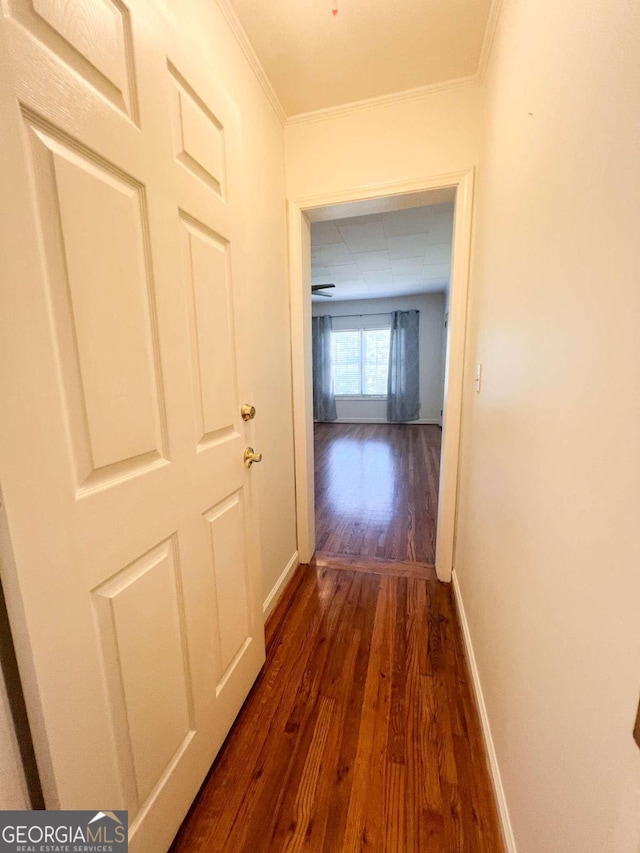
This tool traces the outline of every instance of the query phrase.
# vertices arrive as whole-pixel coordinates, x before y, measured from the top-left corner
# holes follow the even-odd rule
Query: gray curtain
[[[332,320],[330,316],[312,317],[313,384],[313,415],[315,421],[332,421],[337,419],[337,413],[333,385],[331,361],[331,340]]]
[[[391,422],[415,421],[420,415],[419,380],[419,310],[410,311],[393,311],[391,317],[391,334],[389,372],[388,377],[387,420]]]

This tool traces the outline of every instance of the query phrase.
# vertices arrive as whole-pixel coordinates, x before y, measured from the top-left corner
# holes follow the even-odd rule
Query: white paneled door
[[[241,420],[240,405],[251,402],[243,289],[241,136],[237,108],[158,2],[135,0],[2,0],[0,91],[1,376],[0,470],[13,554],[3,554],[3,572],[48,808],[129,809],[131,851],[153,853],[166,850],[265,658],[249,470],[243,466],[243,450],[252,443],[252,425]]]

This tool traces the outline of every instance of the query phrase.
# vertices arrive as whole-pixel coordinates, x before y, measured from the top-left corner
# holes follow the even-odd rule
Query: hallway
[[[364,849],[389,853],[457,853],[501,853],[502,848],[478,721],[449,585],[419,579],[301,566],[267,626],[267,661],[173,846],[172,853],[241,853],[260,853],[305,850],[329,853]]]
[[[317,423],[315,429],[316,548],[322,555],[336,554],[433,565],[435,561],[436,529],[442,431],[437,425]]]

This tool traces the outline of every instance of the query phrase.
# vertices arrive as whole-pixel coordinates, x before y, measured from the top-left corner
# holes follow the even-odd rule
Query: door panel
[[[130,749],[130,758],[123,763],[125,772],[132,773],[136,798],[128,801],[128,808],[133,811],[145,801],[178,750],[195,727],[188,662],[184,603],[181,588],[177,542],[175,535],[154,548],[93,591],[95,612],[100,636],[110,704],[118,713],[114,731],[119,743]]]
[[[198,429],[198,447],[202,448],[233,433],[238,411],[238,397],[235,385],[236,371],[234,361],[235,344],[231,316],[232,299],[230,273],[229,242],[220,236],[182,213],[181,219],[183,246],[184,280],[187,291],[187,305],[194,377],[194,396]]]
[[[160,403],[159,364],[156,323],[150,306],[154,304],[143,187],[113,167],[81,153],[27,122],[34,159],[35,192],[40,216],[40,227],[45,246],[43,264],[48,272],[51,303],[56,313],[56,338],[60,346],[61,369],[65,377],[67,413],[71,433],[79,490],[158,461],[164,457],[164,411]]]
[[[73,3],[62,3],[55,0],[11,0],[8,6],[11,15],[18,21],[38,40],[51,49],[54,54],[62,59],[105,97],[134,119],[137,113],[133,67],[133,54],[130,16],[127,7],[116,0],[79,0]]]
[[[217,678],[217,693],[221,690],[229,674],[229,669],[250,639],[250,615],[247,604],[246,556],[244,550],[244,509],[241,493],[235,493],[204,514],[210,540],[211,567],[215,577],[217,618],[213,620],[218,626],[221,661]]]
[[[50,808],[129,808],[131,851],[157,853],[167,848],[263,662],[264,646],[251,476],[241,458],[254,428],[240,419],[240,403],[251,400],[242,241],[241,137],[238,110],[170,19],[151,1],[6,2],[0,29],[0,104],[8,121],[0,140],[0,155],[8,166],[7,189],[0,204],[0,245],[8,276],[0,291],[0,379],[8,413],[0,425],[0,467],[15,561],[4,577],[47,802]]]
[[[171,63],[167,66],[175,88],[172,98],[172,120],[175,156],[177,160],[221,197],[225,199],[225,166],[224,133],[223,126],[210,109]]]

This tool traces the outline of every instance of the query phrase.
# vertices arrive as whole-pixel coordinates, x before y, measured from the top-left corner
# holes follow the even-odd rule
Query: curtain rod
[[[359,318],[375,316],[381,316],[393,313],[392,311],[384,311],[382,312],[375,312],[364,314],[359,314],[345,315],[339,314],[333,315],[312,315],[315,316],[330,316],[334,319],[344,319]]]
[[[369,317],[390,315],[395,311],[383,311],[381,312],[374,312],[362,314],[343,315],[341,314],[330,314],[328,315],[324,314],[320,315],[316,314],[311,316],[330,316],[334,319],[347,319]],[[419,313],[419,309],[407,309],[407,311],[403,311],[400,313],[410,313],[411,311],[415,311]]]

